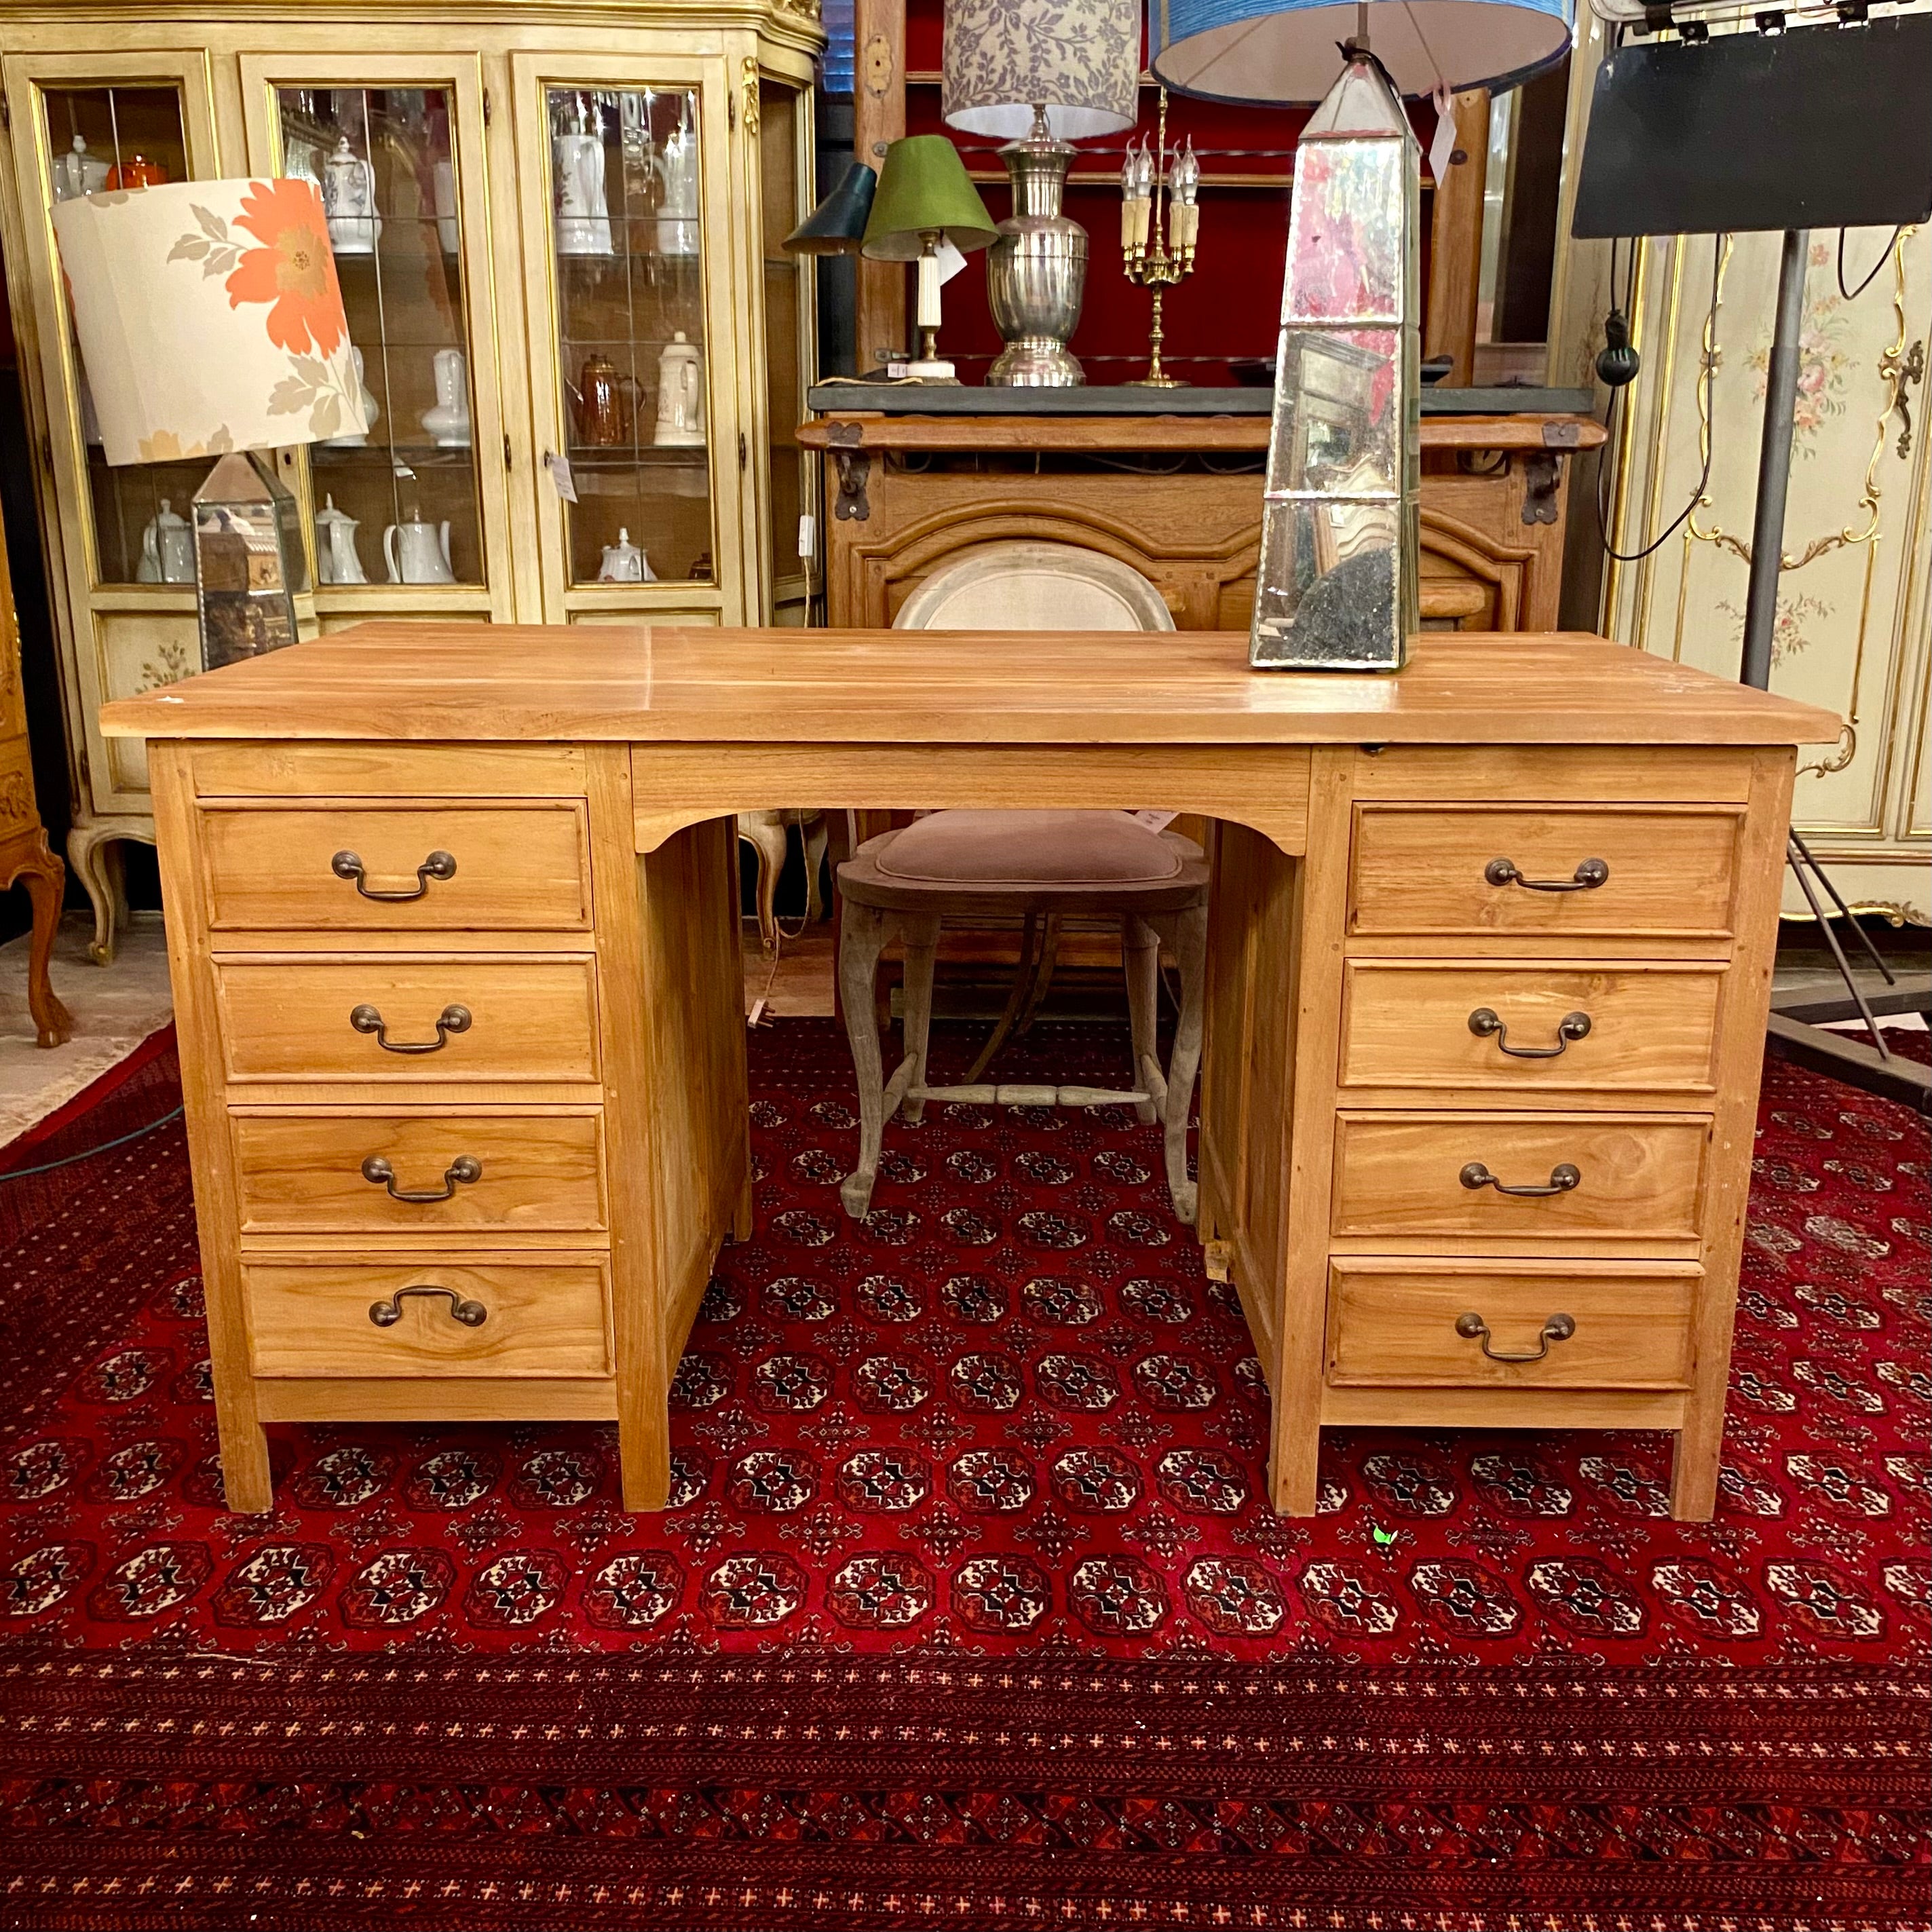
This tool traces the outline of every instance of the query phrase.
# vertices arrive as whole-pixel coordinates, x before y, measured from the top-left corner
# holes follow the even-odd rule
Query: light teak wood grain
[[[464,955],[434,958],[376,956],[355,960],[220,960],[215,969],[229,1078],[238,1082],[293,1078],[390,1084],[406,1081],[452,1084],[520,1080],[587,1082],[598,1076],[595,970],[590,958],[502,960]],[[426,1046],[436,1040],[438,1018],[453,1004],[468,1011],[471,1024],[431,1052],[394,1052],[351,1024],[351,1012],[366,1004],[380,1011],[390,1040],[400,1047]]]
[[[1556,807],[1513,809],[1378,804],[1358,806],[1352,861],[1351,932],[1364,935],[1503,935],[1564,941],[1612,936],[1729,939],[1741,812],[1708,808]],[[1505,859],[1531,884],[1490,882],[1486,868]],[[1600,886],[1578,885],[1578,867],[1594,860],[1608,868]]]
[[[1331,1385],[1555,1389],[1678,1389],[1690,1381],[1694,1299],[1700,1270],[1694,1264],[1552,1264],[1494,1262],[1426,1263],[1337,1258],[1332,1265],[1326,1376]],[[1559,1312],[1574,1319],[1575,1331],[1536,1360],[1508,1364],[1485,1356],[1481,1340],[1456,1334],[1457,1318],[1473,1312],[1487,1324],[1495,1352],[1534,1354],[1546,1321]]]
[[[1564,634],[1420,635],[1402,675],[1258,674],[1248,669],[1244,633],[946,633],[613,627],[477,626],[425,622],[362,625],[104,707],[101,728],[110,736],[478,742],[668,742],[724,746],[990,744],[1714,746],[1836,742],[1840,727],[1832,715],[1590,637]]]
[[[1525,1245],[1570,1247],[1580,1242],[1694,1245],[1698,1239],[1710,1121],[1700,1115],[1342,1112],[1336,1118],[1335,1178],[1331,1227],[1334,1236],[1453,1243],[1468,1252],[1508,1252]],[[1462,1172],[1474,1162],[1510,1186],[1548,1186],[1558,1168],[1571,1166],[1582,1178],[1569,1191],[1528,1197],[1504,1195],[1490,1186],[1465,1186]]]
[[[598,1234],[606,1227],[599,1118],[595,1112],[514,1115],[500,1113],[368,1112],[326,1115],[305,1110],[275,1114],[236,1112],[232,1122],[242,1235],[381,1233],[432,1238],[458,1232],[482,1238],[504,1232]],[[430,1202],[398,1201],[384,1182],[370,1182],[362,1170],[372,1156],[388,1162],[398,1191],[448,1195]],[[466,1157],[481,1170],[472,1182],[449,1179],[452,1164]]]
[[[406,932],[586,930],[591,921],[585,806],[579,800],[483,805],[441,801],[398,807],[332,800],[317,806],[238,800],[204,805],[212,929]],[[368,892],[332,869],[337,856],[346,851],[362,861]],[[455,862],[451,876],[422,878],[418,869],[439,853]],[[416,895],[406,898],[371,897],[376,893]]]
[[[600,1260],[478,1262],[466,1258],[404,1264],[248,1262],[244,1268],[253,1372],[263,1377],[601,1377],[611,1372],[605,1268]],[[418,1288],[439,1292],[401,1295],[399,1320],[386,1328],[371,1321],[370,1309]],[[452,1296],[482,1304],[486,1318],[473,1327],[452,1315]]]
[[[1723,973],[1712,967],[1350,959],[1344,976],[1341,1076],[1345,1088],[1479,1089],[1499,1095],[1582,1090],[1679,1093],[1706,1106],[1718,1082],[1717,1022]],[[1551,1058],[1513,1058],[1504,1046],[1545,1052],[1562,1043],[1562,1025],[1572,1012],[1587,1015],[1591,1030]],[[1468,1018],[1480,1009],[1493,1012],[1507,1028],[1507,1041],[1472,1032]]]

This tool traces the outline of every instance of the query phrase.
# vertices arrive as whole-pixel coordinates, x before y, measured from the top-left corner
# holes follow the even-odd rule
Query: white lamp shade
[[[1167,86],[1187,94],[1235,101],[1312,104],[1325,97],[1339,70],[1338,46],[1358,32],[1357,0],[1152,0],[1149,17],[1150,66]],[[1560,58],[1570,44],[1573,0],[1370,0],[1366,23],[1375,55],[1402,95],[1420,98],[1444,82],[1454,91],[1485,85],[1498,92],[1516,85]]]
[[[52,212],[79,341],[108,463],[116,465],[181,460],[367,432],[363,403],[322,202],[313,184],[302,180],[193,182],[76,198],[56,204]]]
[[[1075,140],[1115,133],[1134,126],[1137,119],[1142,18],[1138,0],[946,0],[941,110],[946,123],[962,130],[1001,139],[1023,139],[1033,130],[1036,104],[1046,108],[1050,134],[1055,140]]]

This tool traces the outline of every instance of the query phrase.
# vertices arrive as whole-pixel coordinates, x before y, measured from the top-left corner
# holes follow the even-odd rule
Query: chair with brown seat
[[[841,1188],[845,1211],[862,1219],[870,1209],[886,1118],[902,1106],[908,1122],[919,1121],[928,1100],[1017,1105],[1134,1105],[1142,1123],[1164,1124],[1166,1175],[1176,1215],[1191,1223],[1197,1191],[1186,1171],[1186,1127],[1202,1039],[1208,868],[1198,845],[1172,832],[1156,832],[1127,812],[956,810],[934,812],[867,841],[837,872],[842,910],[839,968],[842,999],[857,1076],[862,1128],[859,1163]],[[1171,630],[1173,620],[1151,583],[1123,562],[1070,546],[1028,542],[988,544],[966,552],[921,585],[901,613],[898,627]],[[1070,1084],[981,1083],[979,1076],[1005,1041],[1026,1026],[1044,992],[1060,921],[1080,915],[1120,920],[1132,1035],[1132,1086],[1124,1090]],[[963,1083],[935,1088],[926,1078],[934,958],[943,924],[988,919],[1023,921],[1021,970],[1004,1014]],[[894,938],[904,946],[904,1056],[889,1081],[884,1078],[873,996],[878,959]],[[1180,981],[1180,1012],[1168,1068],[1162,1072],[1156,1046],[1160,952],[1163,940],[1177,958]]]

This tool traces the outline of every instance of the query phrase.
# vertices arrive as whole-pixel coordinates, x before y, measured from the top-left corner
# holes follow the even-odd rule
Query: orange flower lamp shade
[[[160,461],[286,446],[367,431],[322,202],[310,182],[284,179],[200,181],[82,196],[56,204],[52,218],[70,295],[75,328],[110,465]]]
[[[215,458],[214,469],[194,498],[194,527],[202,666],[211,669],[297,641],[296,595],[308,590],[307,554],[295,500],[270,468],[242,453],[366,433],[368,427],[322,204],[310,182],[282,179],[196,182],[76,197],[57,204],[52,215],[80,350],[110,465]]]

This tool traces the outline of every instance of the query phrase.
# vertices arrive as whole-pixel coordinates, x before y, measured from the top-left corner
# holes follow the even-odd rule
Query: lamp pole
[[[1742,682],[1761,689],[1769,688],[1800,363],[1803,303],[1809,248],[1809,230],[1788,228],[1784,234],[1774,338],[1769,356],[1740,676]]]

